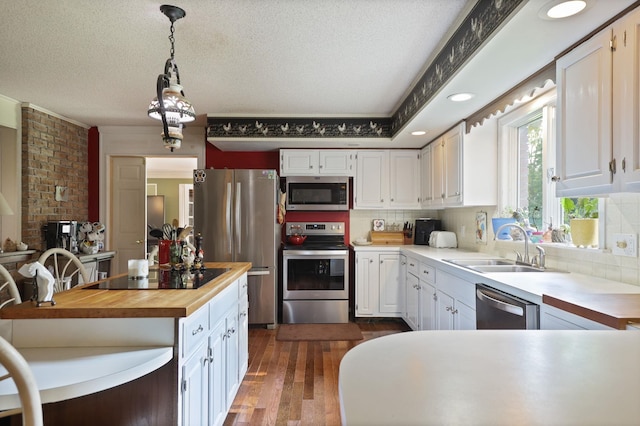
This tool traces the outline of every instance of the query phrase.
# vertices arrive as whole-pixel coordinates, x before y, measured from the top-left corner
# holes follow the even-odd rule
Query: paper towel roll
[[[149,272],[149,264],[147,259],[129,259],[128,262],[128,275],[129,279],[144,279],[148,278]]]

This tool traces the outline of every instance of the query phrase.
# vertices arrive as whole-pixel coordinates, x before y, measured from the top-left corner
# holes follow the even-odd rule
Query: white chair
[[[12,276],[7,269],[0,264],[0,291],[7,289],[9,295],[9,299],[5,300],[0,303],[0,309],[10,304],[17,304],[22,303],[21,297],[16,284]]]
[[[42,426],[43,422],[42,407],[40,395],[35,379],[27,362],[17,350],[4,338],[0,337],[0,364],[7,370],[6,374],[0,376],[0,382],[10,379],[14,381],[20,399],[21,407],[0,412],[0,417],[5,417],[17,414],[22,413],[22,422],[23,426]]]
[[[84,284],[90,282],[90,277],[84,266],[78,258],[74,254],[67,250],[60,248],[53,248],[44,252],[40,257],[38,262],[45,266],[52,266],[54,271],[53,275],[56,283],[54,287],[54,292],[58,292],[64,290],[68,290],[74,277],[81,276]],[[50,260],[49,265],[46,262]]]

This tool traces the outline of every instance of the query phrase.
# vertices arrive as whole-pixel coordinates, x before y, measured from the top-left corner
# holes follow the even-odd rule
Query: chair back
[[[21,297],[16,284],[12,276],[6,268],[0,264],[0,291],[7,290],[9,297],[5,300],[0,303],[0,309],[10,304],[17,304],[22,303]]]
[[[54,272],[53,274],[57,284],[54,287],[54,292],[69,289],[62,287],[66,277],[72,281],[74,277],[81,276],[84,284],[90,282],[90,278],[89,275],[81,261],[72,253],[66,249],[58,248],[51,248],[44,252],[40,257],[38,261],[43,265],[48,266],[52,266]]]
[[[21,407],[0,412],[0,417],[6,417],[22,413],[22,422],[23,426],[43,426],[43,419],[41,397],[34,377],[30,367],[22,355],[5,339],[0,336],[0,363],[5,371],[0,371],[0,382],[10,379],[13,380],[18,391]]]

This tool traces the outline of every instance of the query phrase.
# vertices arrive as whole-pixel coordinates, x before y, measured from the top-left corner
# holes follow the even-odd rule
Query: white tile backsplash
[[[638,235],[640,231],[640,194],[632,193],[614,194],[600,200],[605,203],[605,243],[601,245],[600,249],[580,249],[563,245],[545,244],[547,266],[563,270],[590,275],[640,286],[640,261],[638,257],[632,258],[612,255],[610,250],[613,233],[629,233]],[[453,208],[439,212],[444,228],[456,232],[458,239],[459,248],[510,258],[514,257],[513,250],[523,251],[522,242],[497,242],[493,240],[493,232],[490,219],[494,215],[495,209],[493,205],[483,207]],[[486,245],[476,243],[474,231],[475,227],[475,216],[477,211],[486,211],[488,215],[488,240]],[[465,233],[460,232],[464,226]],[[530,245],[531,254],[534,250]]]
[[[386,226],[394,223],[399,225],[401,231],[404,222],[414,223],[417,218],[438,218],[439,211],[407,210],[350,210],[350,239],[353,241],[358,238],[366,238],[370,240],[369,232],[372,230],[372,221],[375,219],[383,219]]]

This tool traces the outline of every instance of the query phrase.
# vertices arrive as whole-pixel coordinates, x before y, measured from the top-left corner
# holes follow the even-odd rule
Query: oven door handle
[[[480,289],[476,289],[478,299],[487,304],[495,308],[503,311],[509,313],[520,316],[524,316],[524,309],[521,307],[507,303],[489,296]]]

